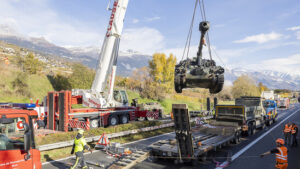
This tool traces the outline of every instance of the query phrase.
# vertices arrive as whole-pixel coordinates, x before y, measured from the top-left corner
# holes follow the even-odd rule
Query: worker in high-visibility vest
[[[259,156],[264,157],[265,155],[274,154],[276,155],[276,163],[275,168],[278,169],[286,169],[288,166],[288,149],[284,146],[284,142],[285,143],[283,139],[279,138],[276,141],[276,146],[278,146],[274,149],[270,151],[264,153]]]
[[[293,146],[297,147],[298,144],[297,141],[298,128],[296,124],[294,123],[292,123],[291,136],[292,134],[292,145],[290,146],[295,147]]]
[[[71,168],[71,169],[75,169],[77,166],[79,162],[81,166],[84,169],[88,169],[88,167],[84,159],[84,151],[85,149],[92,152],[90,148],[87,144],[85,139],[83,135],[84,131],[83,129],[79,129],[78,133],[75,138],[74,141],[73,147],[71,153],[72,154],[76,153],[75,154],[76,156],[76,160],[74,164]]]
[[[284,140],[286,144],[286,145],[290,145],[291,141],[291,132],[292,126],[290,122],[286,124],[285,125],[284,130],[283,131],[285,140],[284,138]]]

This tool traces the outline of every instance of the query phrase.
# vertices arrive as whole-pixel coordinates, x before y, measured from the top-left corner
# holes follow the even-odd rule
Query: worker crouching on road
[[[293,146],[297,147],[298,144],[297,141],[298,128],[296,124],[294,123],[293,122],[291,131],[292,139],[292,147],[295,147]]]
[[[276,155],[276,163],[275,168],[278,169],[286,169],[288,166],[288,150],[284,145],[284,140],[280,138],[276,140],[276,146],[278,147],[270,151],[264,153],[259,156],[264,157],[265,155],[274,154]]]
[[[286,145],[290,145],[291,141],[291,134],[292,126],[290,122],[286,124],[285,123],[284,131],[283,129],[284,135],[285,140],[284,140],[286,144]]]
[[[73,146],[71,153],[72,154],[74,154],[75,151],[76,159],[75,163],[71,168],[71,169],[75,169],[77,166],[79,162],[81,166],[84,169],[88,169],[88,167],[84,159],[84,151],[85,149],[92,152],[90,148],[87,144],[85,138],[83,136],[84,131],[83,129],[79,129],[77,136],[75,138]]]

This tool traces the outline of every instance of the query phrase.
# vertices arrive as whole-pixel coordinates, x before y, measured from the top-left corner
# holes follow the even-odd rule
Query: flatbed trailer
[[[176,162],[196,162],[199,160],[206,160],[207,154],[210,151],[216,150],[230,143],[236,143],[236,144],[240,142],[241,128],[237,123],[231,122],[219,122],[212,120],[210,124],[207,123],[197,127],[191,128],[190,125],[190,117],[186,105],[180,105],[179,108],[173,105],[174,120],[175,126],[174,125],[176,137],[177,138],[165,140],[161,140],[152,144],[148,147],[150,150],[150,156],[154,159],[172,159]]]
[[[238,143],[240,138],[236,138],[236,137],[235,133],[224,135],[204,133],[197,129],[193,129],[193,135],[192,133],[193,139],[194,156],[198,159],[205,160],[208,152],[217,150],[218,148],[222,148],[222,147],[234,142],[234,143]],[[170,158],[171,156],[176,161],[178,157],[179,159],[178,148],[176,143],[176,139],[171,139],[167,140],[162,140],[150,145],[151,152],[151,156],[156,159]]]

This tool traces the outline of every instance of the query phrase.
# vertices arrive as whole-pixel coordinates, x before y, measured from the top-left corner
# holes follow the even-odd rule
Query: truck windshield
[[[23,122],[25,122],[25,119],[23,118],[13,118],[13,122],[8,124],[4,124],[0,123],[0,151],[3,150],[9,150],[24,149],[24,131]]]
[[[265,109],[266,108],[275,107],[275,106],[274,102],[265,101],[263,105]]]

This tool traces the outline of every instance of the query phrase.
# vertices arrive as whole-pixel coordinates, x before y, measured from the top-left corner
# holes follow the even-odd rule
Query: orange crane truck
[[[4,168],[13,169],[41,169],[42,165],[40,159],[40,151],[36,147],[34,137],[33,119],[36,119],[38,116],[37,112],[34,110],[35,104],[24,104],[4,103],[0,103],[0,169]]]

